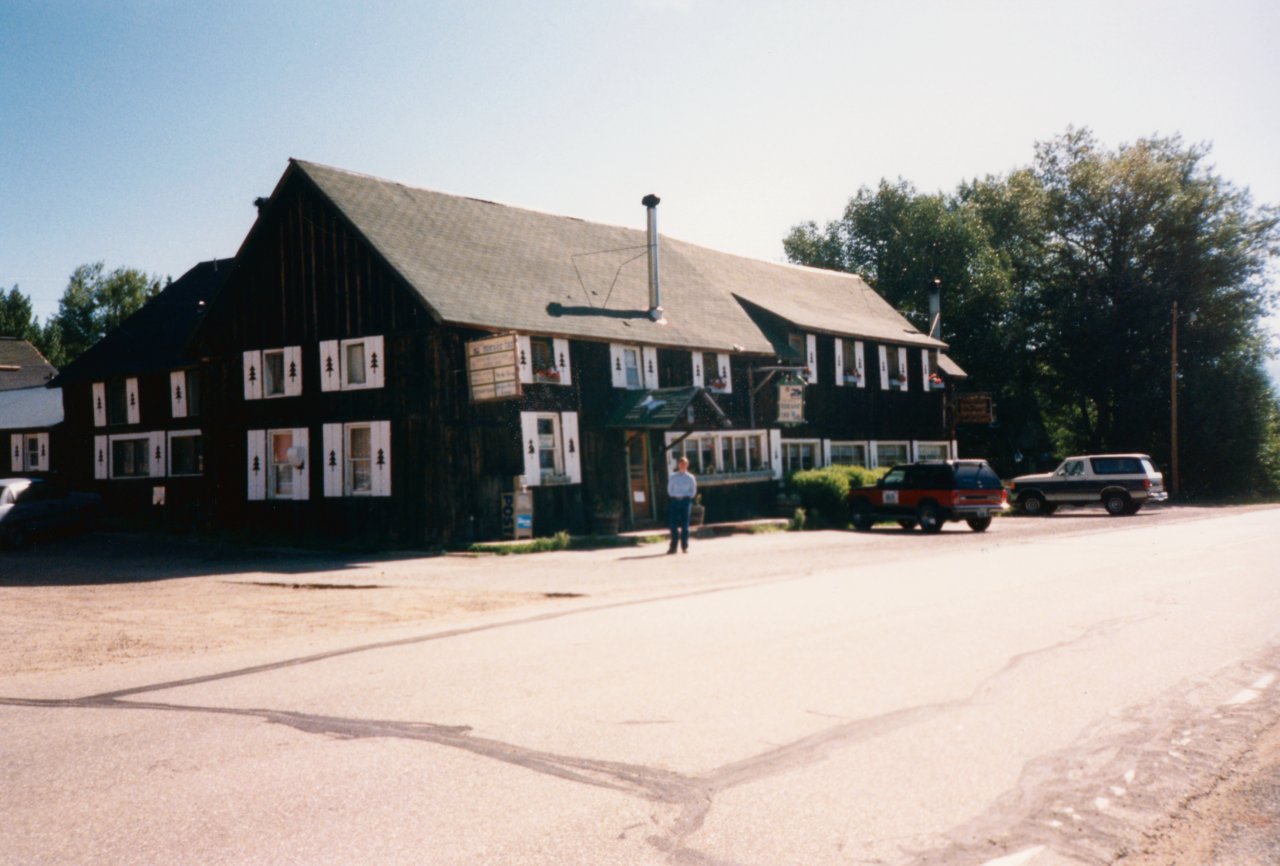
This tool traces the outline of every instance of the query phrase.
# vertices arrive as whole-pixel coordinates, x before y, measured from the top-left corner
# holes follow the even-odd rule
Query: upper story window
[[[657,352],[656,347],[646,347],[624,344],[610,344],[610,354],[613,387],[633,390],[659,388]]]
[[[788,335],[788,341],[791,349],[801,357],[802,375],[808,384],[817,384],[819,379],[817,365],[816,335],[811,333],[803,333],[793,332]]]
[[[384,338],[379,335],[351,339],[322,341],[320,345],[320,374],[322,391],[371,389],[384,387],[385,375]]]
[[[248,400],[295,396],[302,394],[301,346],[292,346],[275,349],[253,350],[243,352],[244,398]]]
[[[201,398],[200,377],[197,370],[178,370],[170,373],[170,386],[171,414],[173,418],[181,418],[198,416],[201,411]]]
[[[561,377],[560,368],[557,363],[554,342],[551,337],[530,337],[530,347],[533,369],[533,378],[535,382],[550,384],[559,384]]]
[[[724,353],[704,352],[693,352],[694,373],[693,380],[695,386],[704,387],[712,392],[728,394],[732,392],[732,382],[729,355]]]
[[[865,387],[865,372],[864,345],[862,341],[842,338],[837,338],[834,343],[836,355],[835,372],[835,378],[837,385],[854,385],[858,387]]]
[[[93,383],[91,388],[95,426],[134,424],[140,423],[140,412],[138,378],[126,378]]]

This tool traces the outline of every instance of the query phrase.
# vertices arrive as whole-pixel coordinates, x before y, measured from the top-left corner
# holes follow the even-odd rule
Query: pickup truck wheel
[[[918,512],[918,521],[922,530],[927,533],[935,533],[940,531],[943,525],[943,521],[936,505],[932,503],[927,502],[920,505]]]
[[[914,529],[916,522],[915,520],[907,520],[905,519],[897,521],[900,528],[907,531]]]
[[[974,517],[967,520],[969,527],[976,532],[983,532],[987,530],[991,524],[992,518],[988,516],[986,517]]]
[[[1040,494],[1032,492],[1024,494],[1019,498],[1019,507],[1023,514],[1030,516],[1039,516],[1047,512],[1045,499]]]
[[[1117,492],[1107,493],[1103,498],[1103,503],[1106,510],[1111,516],[1121,516],[1129,513],[1130,503],[1128,496],[1123,493]]]
[[[869,531],[872,527],[874,522],[869,503],[865,500],[858,500],[852,504],[851,511],[851,522],[855,530],[860,531]]]

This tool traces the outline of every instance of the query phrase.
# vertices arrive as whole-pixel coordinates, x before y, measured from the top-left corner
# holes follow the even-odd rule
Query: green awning
[[[634,429],[690,429],[695,426],[690,420],[689,407],[704,402],[709,405],[718,421],[724,426],[728,418],[705,389],[696,387],[683,387],[647,390],[631,392],[610,417],[605,426],[611,428]]]

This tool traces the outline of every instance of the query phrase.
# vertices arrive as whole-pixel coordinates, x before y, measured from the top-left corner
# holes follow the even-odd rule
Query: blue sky
[[[234,254],[254,218],[253,198],[270,192],[292,156],[418,185],[601,222],[643,227],[642,196],[659,194],[662,233],[738,254],[781,261],[781,239],[796,222],[834,219],[858,187],[901,176],[928,192],[1029,164],[1035,142],[1086,125],[1109,147],[1157,132],[1210,143],[1217,172],[1266,203],[1280,203],[1280,51],[1280,5],[1271,0],[1011,2],[812,0],[544,0],[540,2],[272,2],[85,2],[0,0],[0,287],[20,286],[42,320],[52,313],[73,269],[97,260],[176,277],[197,261]]]

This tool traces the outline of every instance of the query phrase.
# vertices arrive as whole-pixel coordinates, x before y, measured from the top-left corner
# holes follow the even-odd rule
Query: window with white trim
[[[534,383],[551,384],[559,384],[561,378],[560,369],[556,362],[554,341],[552,337],[536,336],[529,337],[531,361],[533,368],[533,379]]]
[[[148,477],[152,476],[150,456],[151,436],[147,434],[132,436],[120,436],[110,437],[110,479]]]
[[[886,357],[890,389],[905,389],[907,372],[903,354],[890,346]]]
[[[916,460],[920,462],[942,462],[950,458],[949,442],[916,442]]]
[[[188,430],[186,431],[169,431],[168,436],[168,454],[169,460],[168,475],[173,476],[197,476],[203,474],[203,444],[201,430]]]
[[[551,413],[521,412],[521,443],[525,484],[530,487],[548,485],[581,483],[581,458],[578,437],[578,412]]]
[[[383,351],[383,340],[381,336],[342,340],[340,344],[341,362],[341,390],[376,388],[382,387],[384,382],[383,369],[384,364]]]
[[[881,441],[875,443],[874,449],[875,457],[875,467],[887,467],[899,464],[910,462],[910,443],[906,441]]]
[[[263,364],[262,374],[263,378],[263,397],[265,398],[285,396],[286,391],[285,386],[286,378],[284,349],[267,351],[262,352]]]
[[[298,396],[302,394],[301,346],[287,346],[262,350],[248,350],[243,353],[243,386],[244,400],[254,400]]]
[[[345,456],[344,489],[349,496],[371,495],[373,491],[373,432],[371,424],[362,423],[345,424]]]
[[[784,474],[789,474],[799,471],[817,468],[821,465],[821,442],[817,440],[794,440],[782,439],[782,457]]]
[[[690,460],[690,470],[701,479],[731,478],[735,476],[750,476],[771,472],[765,431],[742,431],[731,433],[697,433],[675,442],[681,434],[666,433],[666,442],[673,462],[683,455]]]
[[[869,467],[867,443],[863,442],[842,442],[832,441],[830,446],[831,464],[836,465],[860,466]]]
[[[640,389],[642,385],[642,368],[641,353],[639,347],[625,346],[621,348],[623,371],[626,389]]]
[[[391,457],[390,422],[376,420],[359,422],[326,424],[322,426],[322,471],[325,497],[362,496],[382,497],[391,495]]]
[[[846,385],[855,385],[859,387],[865,387],[865,374],[864,345],[862,341],[841,338],[836,340],[840,361],[839,368],[840,382]]]
[[[290,452],[294,444],[293,430],[268,430],[267,497],[271,499],[294,499],[294,468],[290,460]]]

